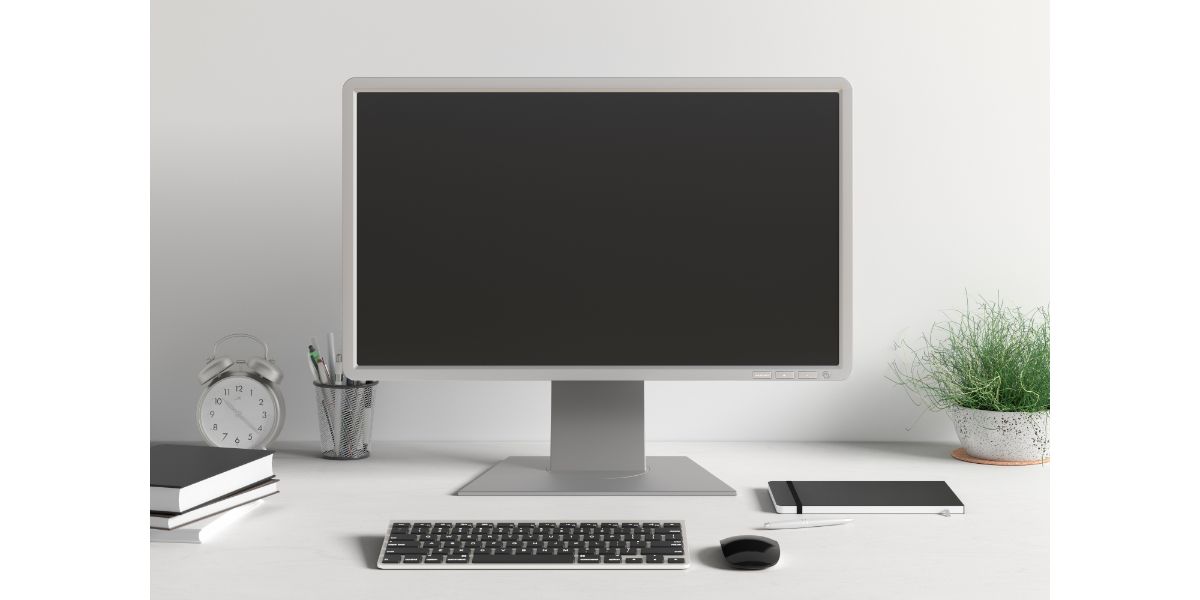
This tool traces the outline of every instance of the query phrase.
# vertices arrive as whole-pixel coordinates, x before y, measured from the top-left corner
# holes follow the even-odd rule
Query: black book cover
[[[224,448],[201,446],[167,444],[151,445],[150,452],[150,487],[175,488],[183,488],[233,469],[272,455],[273,451],[267,450]]]
[[[802,514],[812,511],[824,513],[837,512],[837,508],[846,508],[850,512],[921,512],[917,510],[910,511],[904,509],[935,508],[942,507],[962,512],[963,503],[945,481],[769,481],[771,495],[779,512],[794,512]]]

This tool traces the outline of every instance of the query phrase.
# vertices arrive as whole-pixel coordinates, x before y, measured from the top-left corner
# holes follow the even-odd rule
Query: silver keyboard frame
[[[387,570],[579,570],[683,570],[691,567],[691,548],[687,535],[687,525],[685,520],[643,518],[566,519],[556,519],[544,518],[536,519],[520,518],[516,519],[510,518],[494,520],[437,518],[397,518],[388,521],[376,564],[377,568]],[[663,564],[633,564],[624,562],[624,555],[621,563],[612,563],[582,564],[578,563],[566,564],[541,563],[523,564],[474,564],[469,562],[464,564],[425,564],[383,563],[392,524],[396,522],[449,522],[453,523],[506,522],[557,522],[679,522],[684,553],[673,557],[685,559],[682,563],[669,563],[664,559]],[[474,550],[470,550],[469,554],[473,555]]]

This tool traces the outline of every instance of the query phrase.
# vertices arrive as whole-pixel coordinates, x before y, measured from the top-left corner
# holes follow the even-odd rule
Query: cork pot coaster
[[[1002,466],[1022,466],[1042,464],[1050,461],[1050,457],[1045,457],[1039,460],[1017,461],[1002,461],[985,459],[972,456],[967,453],[964,448],[961,447],[954,450],[951,454],[953,458],[963,461],[972,463]]]

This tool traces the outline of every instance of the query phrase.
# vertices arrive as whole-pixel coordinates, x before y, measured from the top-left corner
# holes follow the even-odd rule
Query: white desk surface
[[[343,462],[319,459],[315,444],[285,446],[274,458],[281,492],[205,545],[151,543],[151,598],[284,598],[291,599],[444,598],[662,598],[954,598],[1034,598],[1051,596],[1052,466],[996,467],[958,462],[950,457],[951,445],[898,443],[650,443],[650,455],[688,455],[736,489],[736,497],[458,497],[452,493],[504,456],[546,454],[547,443],[378,443],[366,460]],[[386,525],[391,520],[685,520],[694,565],[685,571],[382,571],[374,567]],[[946,480],[966,505],[966,515],[854,515],[850,525],[804,530],[756,531],[764,521],[796,518],[773,513],[765,483],[774,479],[845,480]],[[742,534],[766,535],[780,542],[783,557],[777,566],[761,571],[733,571],[725,566],[717,548],[720,538]]]

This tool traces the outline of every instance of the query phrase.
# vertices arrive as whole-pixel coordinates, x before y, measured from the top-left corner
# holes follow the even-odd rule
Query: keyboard
[[[398,520],[389,522],[377,564],[380,569],[628,569],[687,569],[691,564],[683,521],[604,521],[590,522],[568,521],[421,521]]]

